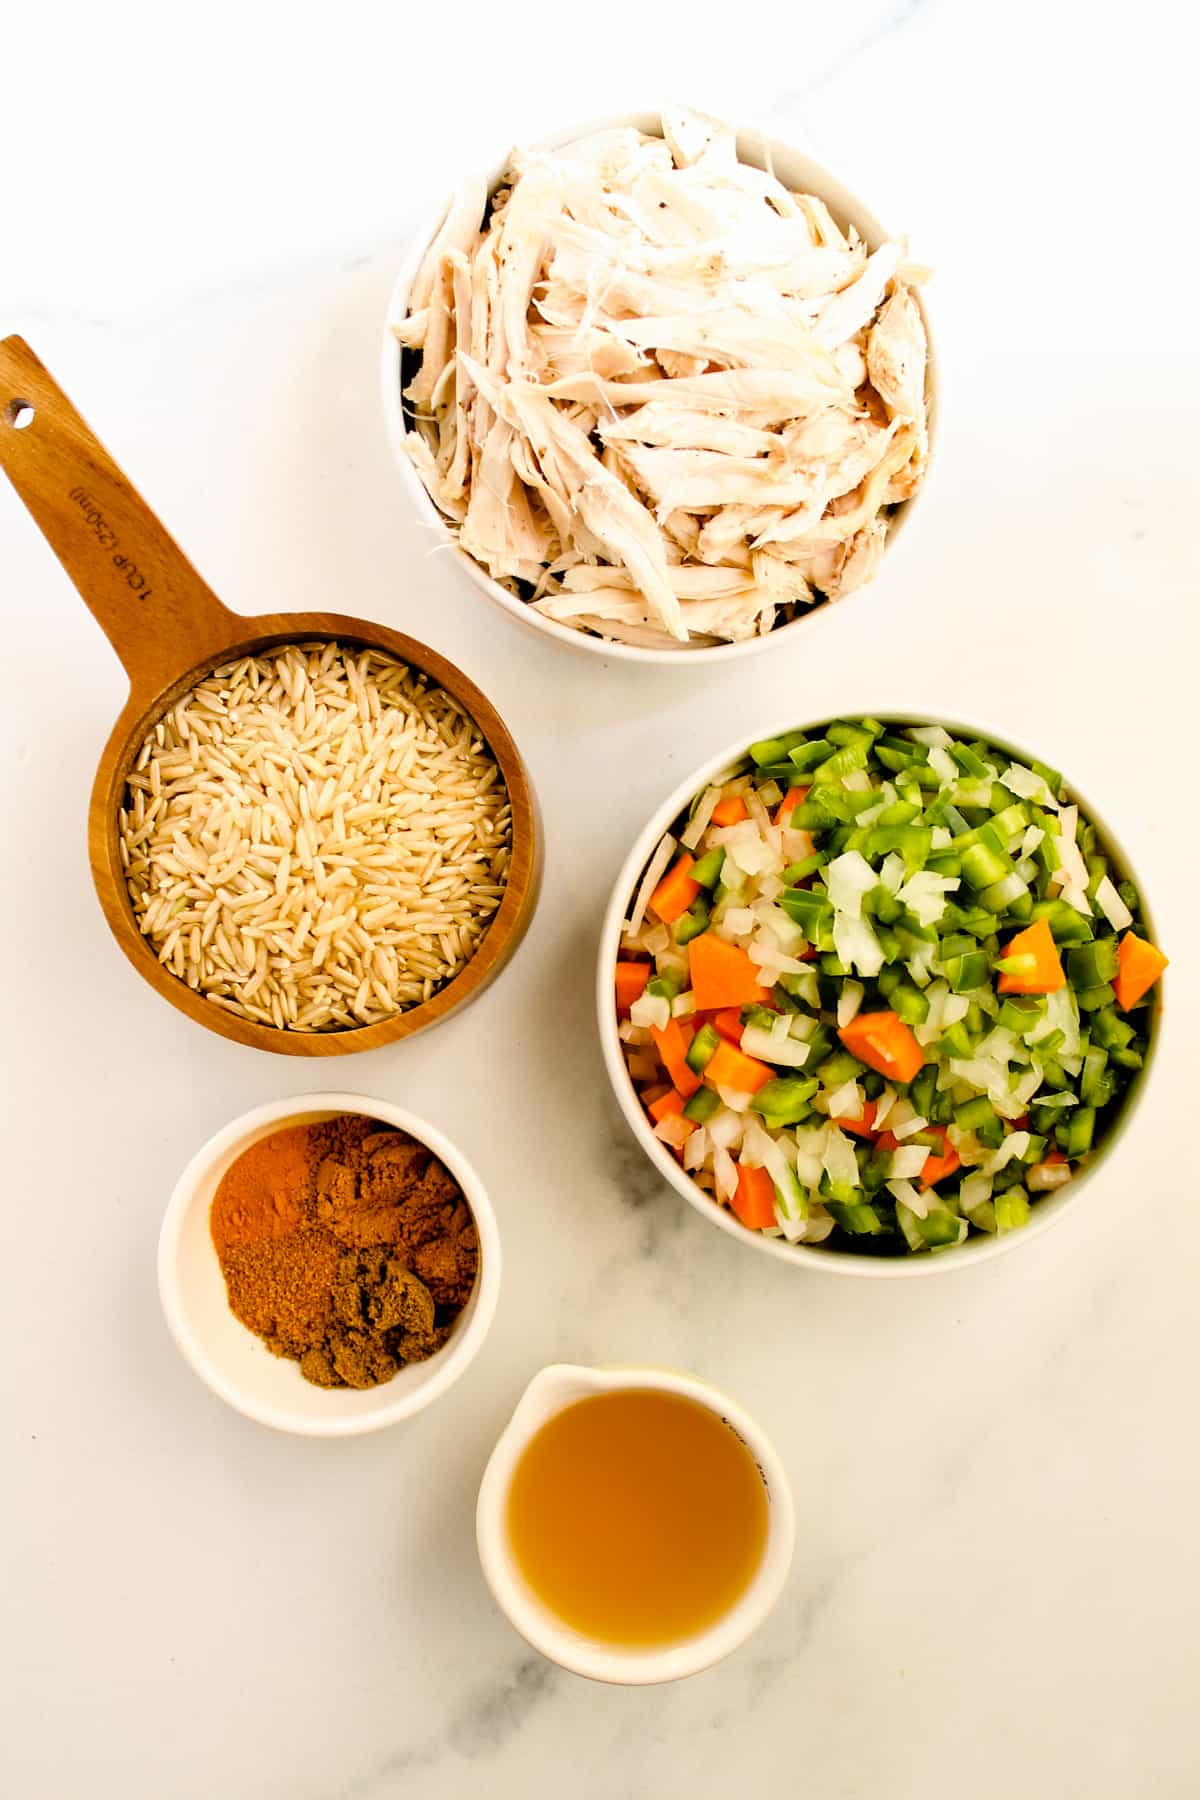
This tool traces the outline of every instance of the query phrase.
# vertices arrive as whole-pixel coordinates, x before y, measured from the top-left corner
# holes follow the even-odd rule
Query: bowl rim
[[[763,652],[793,629],[823,620],[853,599],[875,588],[883,572],[841,600],[827,601],[758,637],[710,646],[666,648],[627,644],[599,637],[537,614],[465,553],[422,482],[404,448],[406,431],[401,394],[401,348],[389,322],[404,316],[411,287],[422,262],[453,201],[453,194],[426,208],[414,229],[390,294],[383,324],[380,379],[385,431],[404,488],[420,521],[479,591],[516,622],[575,651],[630,662],[672,667],[699,668]],[[845,183],[797,146],[773,136],[763,125],[731,121],[737,135],[739,160],[744,160],[743,145],[756,146],[770,165],[778,155],[801,161],[812,175],[804,178],[837,215],[855,218],[869,245],[889,237],[876,216]],[[920,491],[891,514],[883,560],[885,567],[928,493],[937,458],[940,412],[940,364],[924,295],[919,287],[912,288],[926,332],[927,464]],[[620,113],[554,131],[536,140],[538,148],[559,149],[599,131],[630,126],[661,136],[661,108]],[[510,143],[501,158],[489,160],[484,169],[490,195],[498,184],[513,150]]]
[[[785,1465],[766,1431],[748,1410],[720,1387],[690,1372],[654,1365],[622,1363],[618,1365],[548,1364],[530,1378],[496,1441],[484,1469],[476,1504],[476,1545],[484,1578],[495,1602],[516,1631],[538,1652],[572,1673],[613,1685],[642,1686],[679,1680],[713,1666],[745,1643],[769,1616],[786,1585],[793,1562],[796,1530],[795,1504]],[[768,1523],[761,1561],[735,1603],[709,1627],[681,1641],[638,1649],[596,1642],[574,1631],[528,1589],[518,1573],[506,1530],[506,1499],[521,1454],[543,1425],[581,1398],[637,1389],[680,1395],[707,1409],[728,1424],[755,1462],[767,1496]],[[553,1403],[539,1404],[539,1389],[548,1386],[570,1390]]]
[[[476,1357],[490,1329],[498,1299],[503,1264],[498,1223],[483,1183],[468,1158],[431,1123],[386,1099],[345,1092],[319,1091],[266,1102],[236,1117],[213,1134],[190,1158],[175,1183],[160,1229],[156,1264],[159,1295],[168,1331],[184,1360],[213,1393],[248,1419],[294,1435],[330,1438],[362,1435],[385,1428],[422,1411],[450,1389]],[[474,1310],[464,1329],[428,1361],[442,1360],[432,1376],[400,1398],[386,1401],[388,1382],[372,1390],[381,1397],[376,1411],[321,1419],[303,1417],[280,1406],[259,1400],[221,1372],[193,1327],[181,1300],[178,1265],[183,1226],[200,1187],[215,1163],[251,1131],[315,1113],[359,1113],[406,1130],[442,1161],[458,1181],[476,1224],[480,1248]]]
[[[871,717],[895,725],[939,725],[956,734],[979,739],[1027,763],[1034,755],[1003,731],[983,723],[924,711],[867,706],[801,718],[787,717],[750,736],[743,735],[704,762],[669,793],[639,833],[621,867],[602,921],[596,975],[596,1003],[600,1042],[605,1067],[618,1105],[640,1146],[670,1185],[711,1223],[742,1244],[795,1266],[819,1273],[872,1279],[925,1278],[950,1270],[975,1267],[1038,1237],[1060,1220],[1094,1178],[1140,1112],[1157,1054],[1163,1004],[1161,994],[1151,1022],[1146,1060],[1129,1088],[1124,1106],[1087,1169],[1062,1188],[1037,1201],[1024,1228],[1001,1236],[977,1235],[941,1254],[911,1254],[889,1258],[867,1256],[844,1250],[833,1252],[749,1231],[693,1181],[650,1129],[624,1061],[612,991],[612,973],[627,905],[657,841],[700,788],[716,774],[745,755],[750,743],[791,730],[808,730],[833,718]],[[1063,776],[1073,801],[1099,830],[1109,850],[1137,883],[1144,921],[1153,934],[1153,921],[1143,886],[1119,837],[1069,775]]]

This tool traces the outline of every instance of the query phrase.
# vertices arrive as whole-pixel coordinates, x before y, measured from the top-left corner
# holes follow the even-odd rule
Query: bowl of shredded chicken
[[[552,146],[512,151],[499,173],[466,181],[399,276],[382,356],[385,413],[398,462],[422,519],[446,532],[456,558],[484,592],[514,616],[570,644],[644,661],[748,652],[868,583],[922,487],[930,458],[933,381],[919,267],[842,186],[797,151],[680,108],[602,128]]]

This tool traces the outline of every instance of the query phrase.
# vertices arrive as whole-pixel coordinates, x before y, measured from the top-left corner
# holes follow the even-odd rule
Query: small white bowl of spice
[[[225,1126],[194,1156],[179,1178],[162,1225],[158,1255],[159,1290],[169,1331],[185,1360],[215,1393],[241,1413],[273,1428],[311,1436],[353,1436],[395,1423],[427,1407],[459,1379],[482,1345],[496,1308],[501,1266],[498,1226],[482,1183],[463,1155],[430,1125],[389,1102],[344,1093],[321,1093],[263,1104]]]

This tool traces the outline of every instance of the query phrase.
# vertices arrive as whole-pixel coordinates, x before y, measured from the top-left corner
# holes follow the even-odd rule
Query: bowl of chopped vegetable
[[[876,1275],[923,1273],[992,1256],[1058,1219],[1123,1132],[1144,1089],[1158,1034],[1163,956],[1141,892],[1113,835],[1060,773],[988,730],[931,720],[880,716],[782,728],[713,758],[664,802],[639,837],[620,874],[601,934],[597,1007],[606,1065],[624,1115],[662,1175],[710,1220],[758,1249],[816,1268]]]
[[[871,581],[911,511],[929,467],[936,388],[919,267],[844,185],[792,147],[678,107],[578,128],[536,148],[516,151],[464,184],[417,235],[394,288],[383,338],[382,387],[386,425],[404,486],[422,522],[438,530],[474,586],[511,617],[573,648],[644,662],[723,660],[765,647]]]

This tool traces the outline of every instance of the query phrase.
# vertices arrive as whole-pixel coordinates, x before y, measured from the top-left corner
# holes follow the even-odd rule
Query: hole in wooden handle
[[[5,412],[7,422],[16,429],[25,429],[33,422],[35,415],[35,410],[31,402],[20,399],[14,399],[8,403]]]

